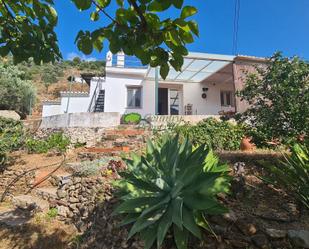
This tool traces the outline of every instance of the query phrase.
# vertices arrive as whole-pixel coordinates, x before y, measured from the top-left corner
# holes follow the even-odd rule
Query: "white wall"
[[[81,96],[77,97],[73,96],[75,97],[70,97],[68,112],[69,113],[74,113],[87,112],[90,102],[90,97],[88,96]],[[61,100],[61,113],[65,113],[66,111],[68,99],[68,97],[62,97]]]
[[[215,83],[215,85],[211,83],[187,83],[183,85],[183,105],[192,104],[193,106],[193,115],[218,115],[218,112],[222,110],[227,110],[230,108],[222,107],[221,108],[220,91],[223,90],[230,91],[234,92],[233,83]],[[201,96],[203,92],[202,88],[206,87],[209,89],[206,93],[208,98],[204,99]]]
[[[42,115],[42,117],[52,116],[55,115],[63,113],[61,111],[61,105],[59,104],[43,104]]]
[[[122,114],[127,113],[135,112],[140,113],[143,117],[147,114],[154,114],[155,110],[154,101],[155,103],[155,97],[154,82],[147,81],[143,81],[143,77],[133,76],[125,75],[127,76],[119,75],[118,78],[115,74],[111,76],[107,76],[104,84],[103,82],[103,87],[105,90],[105,112],[118,112]],[[127,86],[138,86],[142,87],[142,107],[137,109],[127,108]]]
[[[40,128],[55,128],[76,127],[96,128],[113,127],[120,125],[120,117],[119,113],[71,113],[69,114],[65,114],[55,115],[48,117],[44,117],[41,123]]]

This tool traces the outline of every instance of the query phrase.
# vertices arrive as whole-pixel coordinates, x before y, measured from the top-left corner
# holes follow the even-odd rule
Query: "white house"
[[[235,97],[235,91],[243,87],[244,79],[244,71],[252,70],[254,64],[263,62],[264,59],[255,57],[220,55],[201,53],[191,53],[184,59],[184,63],[181,73],[171,69],[166,80],[156,77],[156,69],[148,67],[138,66],[130,62],[130,57],[126,57],[123,53],[118,53],[115,57],[109,52],[106,58],[106,77],[95,77],[91,75],[82,76],[90,87],[90,92],[60,92],[61,98],[59,101],[44,101],[42,117],[66,113],[89,112],[117,112],[121,114],[135,112],[139,113],[143,116],[150,114],[169,115],[217,115],[227,112],[244,111],[247,105]]]

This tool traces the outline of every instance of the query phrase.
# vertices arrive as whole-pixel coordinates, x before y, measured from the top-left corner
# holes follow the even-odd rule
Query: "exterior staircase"
[[[98,99],[97,97],[95,105],[94,109],[94,112],[104,112],[104,108],[105,96],[105,90],[100,90],[99,94],[98,95]]]

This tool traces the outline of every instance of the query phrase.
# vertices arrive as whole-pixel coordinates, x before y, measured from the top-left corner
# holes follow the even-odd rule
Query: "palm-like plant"
[[[285,156],[285,160],[279,165],[272,165],[262,161],[262,165],[271,173],[269,177],[262,179],[275,185],[277,185],[284,188],[298,199],[305,207],[309,209],[309,152],[307,147],[296,144],[291,148],[292,156]]]
[[[201,227],[211,231],[208,223],[205,217],[206,214],[221,214],[228,210],[216,200],[216,194],[229,191],[228,165],[219,165],[218,158],[210,151],[203,146],[194,148],[188,139],[180,143],[178,137],[174,137],[166,136],[156,143],[148,141],[146,154],[143,156],[132,155],[132,159],[126,159],[128,170],[122,173],[123,179],[118,184],[123,202],[117,208],[114,213],[127,213],[127,217],[123,220],[122,225],[134,223],[129,233],[129,238],[140,232],[141,239],[144,240],[146,249],[150,249],[156,240],[157,242],[157,248],[160,248],[168,231],[173,232],[175,242],[178,249],[186,249],[188,238],[190,233],[201,239]]]

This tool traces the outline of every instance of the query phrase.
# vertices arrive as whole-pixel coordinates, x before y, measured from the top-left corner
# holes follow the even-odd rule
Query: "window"
[[[141,108],[141,102],[142,88],[140,87],[128,87],[127,90],[127,107],[130,108]]]
[[[221,99],[221,106],[234,106],[233,99],[233,93],[230,91],[221,91],[220,97]]]

